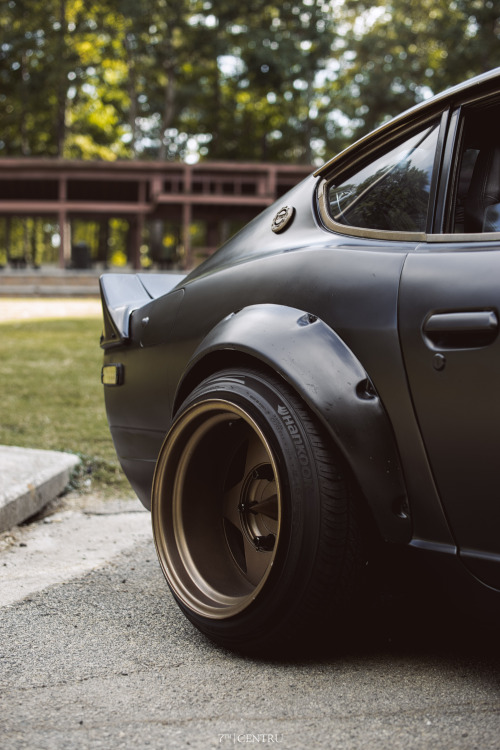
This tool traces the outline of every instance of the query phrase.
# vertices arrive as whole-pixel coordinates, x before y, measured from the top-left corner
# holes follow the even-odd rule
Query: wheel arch
[[[226,367],[255,365],[270,369],[285,380],[314,413],[349,466],[383,539],[398,543],[408,543],[411,538],[411,524],[407,495],[392,426],[381,401],[361,363],[338,335],[321,320],[305,311],[279,305],[265,304],[247,307],[226,317],[215,326],[196,349],[179,384],[174,401],[174,413],[194,387],[206,377]]]

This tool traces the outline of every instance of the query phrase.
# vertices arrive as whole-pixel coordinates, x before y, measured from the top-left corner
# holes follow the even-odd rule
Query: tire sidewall
[[[212,620],[193,612],[176,598],[179,605],[186,615],[201,631],[227,645],[232,646],[265,643],[286,638],[288,625],[297,620],[297,615],[309,586],[314,564],[321,522],[318,469],[310,436],[304,424],[304,411],[299,400],[287,386],[276,377],[251,370],[226,370],[208,378],[195,389],[180,407],[176,419],[193,404],[212,399],[224,399],[240,407],[252,417],[265,436],[273,452],[278,469],[281,491],[282,513],[280,535],[273,567],[265,584],[252,604],[239,614],[226,619]]]

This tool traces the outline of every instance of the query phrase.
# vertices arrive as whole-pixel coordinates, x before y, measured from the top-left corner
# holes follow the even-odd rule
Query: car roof
[[[470,93],[488,85],[497,78],[500,82],[500,67],[498,67],[445,90],[438,94],[416,105],[391,119],[357,141],[325,163],[315,172],[315,176],[319,176],[327,172],[334,163],[341,160],[353,150],[357,149],[359,145],[373,138],[377,138],[386,131],[394,128],[420,116],[425,117],[427,112],[430,117],[433,112],[442,109],[444,104],[448,105],[456,98],[464,98],[464,93]]]

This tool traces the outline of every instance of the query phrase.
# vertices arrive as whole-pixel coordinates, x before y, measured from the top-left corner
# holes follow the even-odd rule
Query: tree
[[[498,47],[500,36],[500,2],[496,0],[422,0],[417,4],[409,0],[393,0],[367,3],[363,0],[346,0],[343,10],[343,18],[346,28],[339,59],[339,73],[335,85],[342,116],[337,118],[346,123],[346,136],[360,137],[390,117],[419,102],[431,94],[492,68],[498,63]]]
[[[287,160],[311,162],[311,142],[321,129],[320,122],[322,111],[316,100],[317,77],[331,53],[334,30],[328,5],[307,0],[297,0],[275,5],[259,0],[243,10],[232,2],[221,0],[210,5],[215,32],[211,40],[214,62],[211,68],[211,80],[205,93],[213,92],[215,104],[212,110],[204,105],[210,118],[208,130],[212,136],[207,148],[209,157],[268,160]]]
[[[256,0],[247,8],[228,0],[0,0],[0,156],[37,155],[92,159],[149,158],[194,160],[199,158],[306,162],[325,158],[390,117],[439,90],[496,65],[500,28],[500,0],[380,0],[285,0],[279,4]]]
[[[185,155],[185,138],[175,138],[178,134],[177,123],[195,86],[192,73],[193,60],[199,60],[200,52],[192,27],[192,18],[201,2],[197,0],[146,0],[139,4],[131,0],[115,0],[112,4],[113,8],[114,28],[118,28],[115,64],[124,63],[127,73],[125,85],[126,98],[125,115],[132,151],[135,156],[166,158],[179,158]]]
[[[107,99],[108,88],[104,79],[98,79],[96,72],[102,62],[106,38],[98,32],[103,14],[102,3],[84,3],[80,0],[4,0],[0,17],[0,28],[4,41],[0,48],[0,81],[2,85],[0,117],[2,140],[0,150],[1,155],[15,155],[74,156],[82,158],[115,158],[119,155],[126,155],[121,146],[121,116]]]

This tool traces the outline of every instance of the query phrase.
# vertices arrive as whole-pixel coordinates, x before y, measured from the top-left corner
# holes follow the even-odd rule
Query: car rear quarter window
[[[355,171],[341,174],[338,180],[334,180],[329,184],[327,204],[331,219],[337,224],[356,228],[409,233],[424,233],[426,229],[430,189],[439,128],[439,124],[432,124],[384,153]]]

